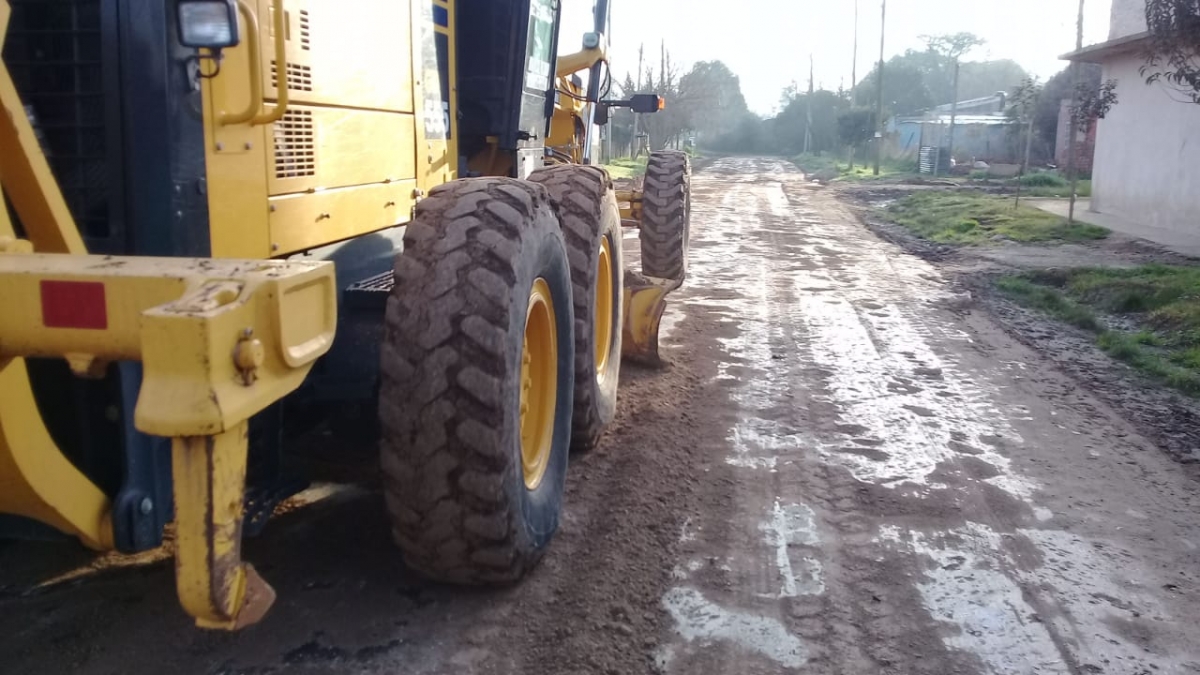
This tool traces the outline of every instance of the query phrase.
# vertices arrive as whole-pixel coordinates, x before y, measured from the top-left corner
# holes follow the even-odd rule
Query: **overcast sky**
[[[813,54],[817,84],[836,91],[840,83],[850,87],[853,50],[855,0],[613,0],[611,61],[617,78],[636,69],[638,43],[646,44],[647,58],[657,64],[660,42],[664,40],[673,60],[684,70],[697,60],[722,60],[739,76],[750,109],[768,115],[777,108],[782,90],[793,80],[807,86],[809,52]],[[970,31],[984,38],[988,43],[969,54],[968,60],[1011,58],[1044,80],[1066,65],[1057,58],[1075,47],[1076,0],[888,0],[885,43],[886,57],[923,46],[920,35]],[[880,0],[858,0],[859,14],[857,75],[860,80],[870,71],[879,54]],[[591,26],[592,0],[565,0],[561,51],[567,52]],[[1111,0],[1086,0],[1084,44],[1103,41],[1107,36]]]

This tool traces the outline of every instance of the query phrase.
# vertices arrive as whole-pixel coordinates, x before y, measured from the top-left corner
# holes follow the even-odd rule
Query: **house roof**
[[[1144,31],[1086,47],[1060,56],[1061,59],[1072,61],[1076,60],[1088,63],[1102,63],[1109,58],[1138,51],[1149,37],[1149,32]]]
[[[955,116],[955,126],[966,125],[1004,125],[1013,124],[1012,120],[1003,115],[959,114]],[[896,118],[896,124],[944,123],[948,124],[951,117],[948,113],[938,115],[908,116]]]
[[[957,102],[958,103],[948,103],[935,106],[932,110],[939,111],[949,111],[955,106],[960,108],[967,107],[972,107],[984,105],[998,105],[1002,97],[996,94],[991,95]]]

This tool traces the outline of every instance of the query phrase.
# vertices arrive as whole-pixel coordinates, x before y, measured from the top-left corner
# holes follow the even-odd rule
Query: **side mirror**
[[[638,94],[631,97],[629,101],[630,107],[634,113],[655,113],[665,108],[665,100],[656,94]]]
[[[594,110],[593,119],[594,125],[603,126],[609,122],[610,118],[608,105],[601,103],[597,103]]]
[[[177,6],[179,42],[185,47],[198,49],[205,48],[216,51],[237,46],[239,41],[236,0],[179,0]]]

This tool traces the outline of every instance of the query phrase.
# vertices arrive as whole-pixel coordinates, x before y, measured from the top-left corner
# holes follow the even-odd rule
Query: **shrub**
[[[1020,179],[1021,185],[1032,187],[1064,187],[1069,185],[1068,181],[1058,174],[1046,172],[1039,172],[1026,175]]]

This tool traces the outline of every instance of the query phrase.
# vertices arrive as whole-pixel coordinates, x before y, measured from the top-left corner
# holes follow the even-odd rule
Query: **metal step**
[[[343,292],[343,302],[348,308],[383,311],[386,307],[386,302],[394,283],[393,271],[389,271],[360,280],[348,286]]]

